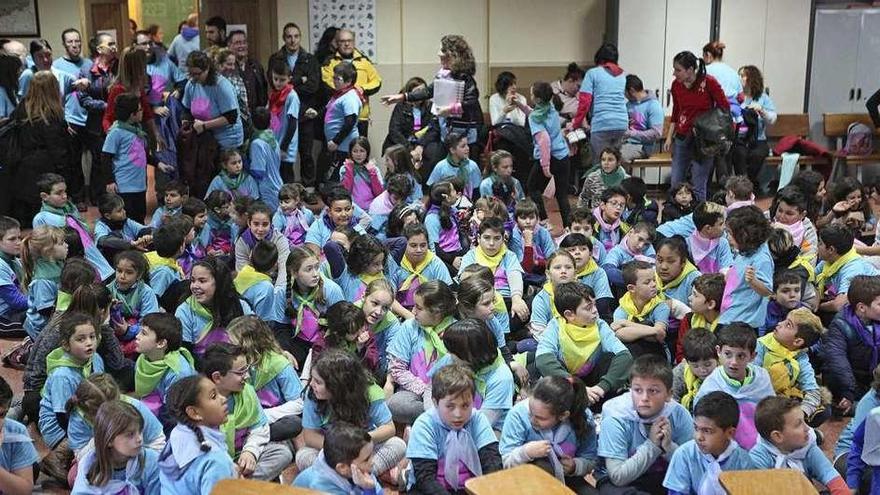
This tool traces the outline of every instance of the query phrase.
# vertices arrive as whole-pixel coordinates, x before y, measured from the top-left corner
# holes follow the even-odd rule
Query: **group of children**
[[[341,183],[322,190],[323,209],[312,211],[304,187],[276,178],[282,156],[296,155],[285,127],[297,112],[284,109],[287,121],[258,110],[252,117],[259,136],[248,157],[229,150],[204,199],[190,197],[186,183],[169,181],[149,226],[140,212],[146,178],[125,172],[140,138],[112,138],[116,190],[103,197],[94,227],[69,202],[63,177],[46,173],[38,183],[43,206],[24,240],[16,220],[0,217],[0,330],[23,330],[29,340],[20,419],[36,423],[50,454],[39,463],[43,473],[72,485],[74,493],[208,493],[217,480],[238,476],[275,481],[292,462],[298,468],[294,484],[334,493],[381,493],[384,485],[419,493],[462,493],[466,479],[522,464],[535,463],[579,493],[720,493],[719,471],[787,467],[800,470],[835,494],[870,485],[880,418],[877,323],[880,319],[880,277],[864,239],[866,195],[834,202],[823,214],[824,178],[803,171],[778,193],[768,214],[756,207],[749,179],[734,176],[714,201],[695,203],[687,185],[674,190],[661,215],[639,179],[622,177],[617,149],[603,151],[599,176],[591,179],[561,236],[553,235],[542,206],[525,197],[506,151],[492,154],[485,177],[471,159],[466,136],[447,134],[448,156],[432,169],[426,201],[408,153],[390,148],[380,165],[372,161],[368,140],[352,138],[339,171]],[[32,488],[36,452],[22,424],[7,418],[3,426],[0,491],[19,493]],[[834,411],[855,416],[833,463],[822,454],[819,429]],[[123,98],[112,133],[137,132],[137,99],[128,113]],[[0,385],[0,408],[9,408],[12,392]]]

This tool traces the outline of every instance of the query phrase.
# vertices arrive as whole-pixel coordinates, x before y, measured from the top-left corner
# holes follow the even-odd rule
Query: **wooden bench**
[[[465,491],[471,495],[504,495],[527,494],[558,495],[573,495],[575,493],[554,477],[539,467],[530,464],[526,464],[509,469],[470,479],[465,482]]]
[[[719,476],[720,483],[727,493],[731,495],[763,495],[769,493],[794,493],[806,495],[813,494],[818,495],[818,492],[811,482],[800,472],[792,469],[768,469],[766,470],[731,471],[723,471]]]
[[[875,136],[880,135],[880,132],[876,129],[868,114],[837,114],[825,113],[823,116],[823,125],[824,135],[835,140],[835,150],[838,152],[844,148],[847,131],[850,124],[857,122],[862,123],[873,129]],[[880,153],[875,152],[871,154],[863,156],[851,155],[835,155],[834,164],[832,169],[831,178],[835,178],[835,174],[841,166],[845,171],[847,166],[852,165],[857,167],[856,171],[858,180],[862,181],[862,166],[871,163],[880,163]]]
[[[293,486],[248,479],[223,479],[216,484],[211,491],[211,495],[320,495],[322,492],[312,490]]]

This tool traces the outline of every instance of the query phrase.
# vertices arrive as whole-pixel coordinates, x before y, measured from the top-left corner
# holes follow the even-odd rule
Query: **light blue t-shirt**
[[[728,239],[723,236],[718,239],[718,244],[706,256],[699,264],[695,264],[702,274],[717,273],[721,270],[733,265],[733,254]],[[686,243],[693,260],[693,252],[694,236],[693,234],[686,237]]]
[[[354,114],[357,117],[360,113],[362,104],[356,91],[351,90],[328,104],[325,115],[324,124],[324,134],[327,141],[332,140],[342,128],[346,116]],[[342,139],[342,142],[338,143],[338,151],[347,153],[350,149],[351,142],[359,136],[357,125],[355,125],[349,134]]]
[[[798,351],[796,358],[799,366],[799,373],[796,380],[797,387],[800,391],[805,392],[815,390],[819,390],[819,386],[816,380],[814,368],[810,362],[807,350]],[[761,340],[757,340],[756,356],[753,362],[756,366],[763,367],[764,358],[768,350]]]
[[[707,74],[713,76],[719,83],[724,91],[725,97],[729,99],[737,97],[743,90],[742,81],[738,73],[730,66],[720,61],[716,61],[705,66]]]
[[[24,324],[24,328],[30,338],[35,341],[37,337],[49,320],[39,312],[55,306],[58,293],[58,285],[54,281],[45,279],[37,279],[30,282],[27,295],[28,304]]]
[[[536,259],[541,260],[545,260],[558,250],[557,246],[553,239],[549,230],[539,225],[535,229],[533,239],[533,249]],[[515,253],[519,261],[522,262],[524,255],[524,242],[521,230],[517,224],[512,230],[508,248]]]
[[[182,342],[195,343],[202,339],[202,334],[207,331],[213,330],[216,326],[205,329],[209,322],[196,313],[189,303],[185,301],[176,308],[175,317],[181,322],[182,328]],[[239,301],[244,315],[251,315],[253,312],[247,302],[241,299]]]
[[[551,319],[548,323],[545,330],[542,334],[537,346],[536,356],[547,354],[553,354],[559,362],[564,363],[562,344],[560,338],[560,331],[558,319]],[[628,350],[615,334],[609,325],[604,320],[598,320],[597,322],[600,339],[600,345],[596,352],[599,352],[616,355]]]
[[[186,86],[182,102],[184,107],[188,108],[195,119],[206,121],[214,119],[227,112],[234,110],[239,113],[238,117],[234,123],[221,126],[212,130],[221,149],[234,149],[241,146],[244,138],[237,97],[234,88],[227,78],[221,75],[217,75],[217,82],[213,85],[205,85],[191,81]]]
[[[693,439],[679,446],[673,454],[662,485],[671,491],[683,493],[697,494],[709,463],[697,446]],[[721,464],[722,471],[745,470],[755,469],[748,451],[738,446]]]
[[[621,268],[625,264],[633,260],[635,258],[625,250],[621,244],[618,244],[608,251],[603,263],[603,267],[610,265],[617,268]],[[649,243],[641,254],[652,259],[656,259],[656,253],[654,247]],[[621,243],[626,242],[625,237],[621,241]]]
[[[176,83],[183,81],[187,76],[175,65],[171,61],[167,56],[163,56],[157,59],[152,63],[147,65],[147,73],[150,77],[150,91],[148,95],[149,102],[153,106],[161,106],[163,103],[163,93],[172,91]]]
[[[94,241],[92,236],[90,245],[84,246],[85,258],[98,273],[101,280],[104,280],[115,274],[115,270],[100,251]],[[46,211],[41,211],[34,216],[32,223],[33,227],[44,225],[48,225],[56,227],[63,228],[67,226],[67,218],[66,216]]]
[[[71,61],[61,56],[53,61],[52,68],[67,73],[75,81],[79,79],[90,70],[93,64],[91,59],[83,57],[77,62]],[[70,91],[64,97],[65,116],[69,123],[84,126],[88,117],[87,111],[81,105],[76,91]]]
[[[495,284],[495,289],[505,298],[511,297],[511,289],[508,280],[515,273],[521,278],[523,273],[523,269],[516,256],[512,251],[508,250],[504,255],[494,274]],[[457,276],[460,278],[465,268],[473,264],[477,264],[475,248],[472,248],[463,256]]]
[[[21,261],[16,257],[12,262],[16,267],[11,266],[4,260],[0,258],[0,287],[9,286],[16,288],[19,286],[20,282],[15,274],[15,269],[22,270]],[[9,305],[4,299],[0,298],[0,317],[5,317],[11,311],[11,307]]]
[[[461,163],[457,166],[451,165],[448,159],[445,158],[437,163],[431,173],[426,183],[429,187],[449,177],[461,177],[465,184],[463,194],[469,198],[473,198],[473,190],[480,188],[481,178],[480,169],[474,161],[467,159],[466,163]]]
[[[725,276],[725,288],[721,306],[721,312],[718,323],[724,325],[737,321],[745,322],[754,328],[760,328],[766,322],[766,313],[768,300],[754,291],[745,279],[746,270],[752,266],[755,271],[755,278],[767,287],[771,287],[774,273],[774,264],[766,243],[764,243],[754,252],[748,255],[738,253],[734,255],[734,261]]]
[[[741,106],[744,108],[753,103],[759,104],[767,112],[776,113],[776,108],[774,102],[765,92],[762,92],[759,98],[756,100],[749,96],[745,96]],[[757,141],[767,141],[766,131],[767,123],[765,119],[759,115],[758,117],[757,134]]]
[[[435,252],[442,252],[441,241],[444,235],[454,235],[458,237],[457,231],[450,233],[457,225],[455,218],[457,218],[457,209],[454,207],[450,207],[449,217],[453,225],[448,229],[443,229],[440,218],[439,212],[430,210],[425,214],[424,224],[428,234],[428,240],[429,248]]]
[[[57,413],[67,413],[66,407],[68,399],[75,394],[77,388],[84,378],[81,370],[62,366],[52,370],[47,377],[41,396],[38,424],[40,432],[47,446],[53,447],[64,438],[66,434],[57,420]],[[104,372],[103,360],[99,354],[94,354],[92,358],[92,373],[100,373]]]
[[[16,105],[12,101],[5,90],[0,90],[0,119],[9,117],[15,109]]]
[[[492,174],[481,181],[479,186],[480,196],[483,197],[493,197],[493,188],[496,177]],[[510,177],[514,185],[514,190],[513,199],[518,201],[525,198],[524,192],[520,181],[515,177]]]
[[[137,193],[146,191],[147,179],[147,163],[146,140],[134,133],[115,124],[111,128],[105,140],[102,151],[113,155],[113,175],[119,193]]]
[[[300,100],[296,91],[292,89],[287,96],[281,114],[271,116],[271,127],[279,146],[287,132],[288,122],[288,117],[293,117],[299,120],[300,108]],[[287,162],[296,162],[298,151],[298,124],[286,150],[287,156]]]
[[[256,182],[252,176],[243,170],[241,173],[245,176],[242,180],[241,184],[235,189],[230,188],[224,181],[220,173],[213,178],[206,192],[205,199],[212,192],[216,190],[224,191],[228,193],[235,199],[246,196],[256,200],[260,198],[260,190]],[[277,192],[275,196],[277,199]]]
[[[131,219],[127,219],[120,230],[112,231],[110,227],[102,218],[95,221],[94,235],[97,243],[104,237],[113,234],[121,235],[124,240],[129,241],[136,240],[139,234],[146,226]]]
[[[610,287],[610,284],[606,273],[603,269],[599,268],[588,275],[579,278],[579,281],[583,284],[593,289],[594,294],[596,299],[609,298],[613,297]]]
[[[551,106],[546,119],[542,122],[537,121],[534,113],[530,114],[528,120],[532,136],[534,136],[543,131],[547,132],[550,143],[550,153],[553,158],[559,160],[567,158],[569,153],[568,144],[562,133],[562,128],[560,118],[558,112]],[[536,145],[533,151],[533,158],[538,161],[541,157],[541,152],[540,147]]]
[[[280,173],[281,161],[279,148],[277,142],[273,148],[264,140],[255,138],[251,140],[249,152],[250,160],[249,170],[252,177],[257,183],[259,198],[273,210],[277,210],[279,205],[279,193],[283,183]]]
[[[96,458],[95,452],[91,452],[82,459],[78,468],[75,482],[71,494],[110,495],[117,495],[121,493],[137,493],[143,495],[158,495],[163,492],[158,474],[158,453],[146,448],[142,448],[142,453],[144,460],[143,471],[134,467],[139,462],[135,459],[128,462],[132,467],[131,471],[125,468],[112,471],[111,480],[115,482],[124,482],[127,486],[120,492],[115,490],[120,487],[111,482],[102,487],[91,485],[87,478],[88,473]]]
[[[143,426],[142,430],[143,442],[145,446],[149,445],[161,437],[164,442],[164,434],[162,426],[158,419],[142,401],[122,394],[119,399],[134,406],[143,419]],[[69,417],[68,432],[69,445],[72,450],[76,451],[85,447],[94,436],[94,427],[86,421],[78,408],[71,412]]]
[[[669,319],[670,308],[665,302],[661,302],[655,307],[645,319],[639,322],[640,323],[645,325],[652,326],[657,323],[660,322],[667,324]],[[628,320],[630,316],[622,307],[618,307],[614,312],[613,317],[613,321],[622,320]]]
[[[34,464],[39,461],[39,456],[26,426],[12,419],[7,418],[4,422],[3,427],[3,440],[0,446],[0,467],[8,471],[13,472],[26,467],[30,467]]]
[[[702,274],[697,270],[695,270],[686,275],[682,281],[675,287],[669,287],[665,288],[664,293],[667,298],[676,300],[686,305],[689,304],[688,299],[691,293],[692,288],[694,281]]]
[[[622,72],[616,76],[612,75],[606,68],[599,66],[587,71],[580,87],[580,92],[592,94],[592,111],[591,130],[595,132],[608,131],[622,131],[628,128],[629,120],[627,110],[627,101],[625,95],[626,73]]]
[[[241,296],[253,309],[254,313],[261,319],[265,321],[271,321],[274,315],[275,300],[275,288],[271,281],[263,280],[245,289]]]
[[[169,287],[176,282],[183,280],[181,273],[166,266],[162,265],[150,269],[148,274],[150,287],[152,288],[157,297],[161,298]]]
[[[326,303],[322,305],[317,303],[315,305],[319,312],[323,313],[326,309],[336,303],[345,299],[343,292],[339,285],[329,278],[322,277],[323,289],[323,298]],[[287,305],[291,304],[291,309],[294,313],[298,310],[300,303],[297,298],[292,298],[282,297],[276,293],[274,309],[272,321],[284,323],[291,321],[286,315]]]
[[[53,65],[51,71],[55,76],[59,84],[60,94],[65,110],[65,120],[78,125],[85,125],[87,114],[80,104],[74,88],[73,84],[77,78],[64,70],[58,68]],[[22,101],[37,68],[24,70],[19,77],[19,101]]]
[[[311,224],[306,234],[305,243],[313,244],[321,248],[328,242],[334,229],[329,226],[331,221],[325,209]],[[353,216],[351,222],[352,228],[359,234],[367,233],[359,220],[367,214],[360,207],[353,203]]]
[[[451,286],[453,283],[452,278],[446,265],[438,256],[434,256],[421,273],[421,276],[429,280],[439,280]],[[408,269],[404,268],[401,261],[395,272],[388,278],[394,287],[401,287],[412,274]],[[413,291],[412,287],[418,287],[421,283],[421,279],[417,278],[411,283],[409,290],[404,294],[403,290],[397,297],[404,297]]]
[[[657,228],[657,232],[661,234],[665,237],[671,237],[677,235],[687,239],[697,229],[693,220],[693,213],[689,214],[674,220],[660,224]]]
[[[380,482],[376,478],[374,474],[368,473],[373,479],[375,487],[373,491],[363,491],[353,483],[350,479],[346,479],[349,484],[349,488],[343,489],[322,473],[318,471],[317,467],[313,465],[296,475],[293,486],[303,488],[314,490],[318,493],[324,493],[332,495],[349,495],[352,493],[360,493],[374,495],[382,495],[385,493]]]
[[[154,211],[150,223],[150,227],[157,228],[161,226],[166,215],[170,216],[174,216],[178,215],[182,213],[182,207],[173,208],[169,208],[165,206],[158,206]]]
[[[828,297],[833,298],[840,294],[847,294],[852,279],[857,275],[869,275],[871,276],[880,274],[873,264],[867,261],[864,257],[860,257],[845,264],[831,277],[827,279],[825,286],[825,294],[820,294],[820,298],[824,298]],[[817,275],[825,268],[826,261],[820,261],[815,270]]]
[[[159,478],[163,495],[176,495],[207,494],[211,492],[215,484],[223,479],[233,478],[237,476],[232,460],[227,452],[223,433],[212,429],[210,450],[206,452],[202,451],[194,433],[187,426],[177,425],[172,431],[161,457]]]
[[[880,406],[880,395],[873,388],[868,390],[865,394],[859,401],[855,409],[854,417],[841,432],[834,451],[834,460],[848,453],[852,444],[853,437],[855,429],[863,422],[872,409]]]
[[[660,103],[652,94],[638,102],[628,101],[626,105],[628,114],[630,131],[645,131],[653,128],[660,127],[662,133],[664,114]],[[626,143],[633,144],[642,145],[645,152],[649,153],[653,152],[656,146],[657,139],[646,139],[636,136],[629,136]]]
[[[841,476],[834,468],[832,463],[814,442],[807,451],[806,457],[803,460],[803,473],[810,480],[818,480],[821,484],[826,485],[837,477]],[[755,470],[756,469],[776,469],[776,459],[774,454],[770,450],[766,441],[762,437],[758,442],[749,452]]]
[[[303,388],[301,382],[292,365],[288,364],[276,375],[260,389],[255,391],[264,409],[273,408],[288,402],[294,401],[301,397]],[[255,384],[256,375],[252,372],[251,377],[251,385]]]
[[[476,389],[473,406],[475,410],[488,411],[494,411],[499,414],[492,426],[496,431],[501,431],[508,413],[514,403],[515,385],[512,372],[508,365],[504,363],[499,353],[498,359],[495,363],[475,372],[475,378]],[[431,377],[442,368],[453,363],[453,354],[447,354],[434,363],[429,373]]]
[[[304,429],[319,430],[324,430],[328,428],[332,422],[330,417],[319,415],[317,404],[307,393],[303,402],[302,425]],[[392,415],[383,397],[370,403],[368,413],[368,424],[364,426],[367,431],[371,431],[392,421]]]

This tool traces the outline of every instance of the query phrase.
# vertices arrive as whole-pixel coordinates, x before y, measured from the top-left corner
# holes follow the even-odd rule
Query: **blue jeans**
[[[713,170],[714,157],[710,157],[699,160],[695,157],[694,140],[692,136],[682,137],[675,135],[672,152],[673,153],[672,162],[671,184],[673,189],[679,184],[684,182],[689,169],[697,201],[705,201],[707,194],[707,186]]]

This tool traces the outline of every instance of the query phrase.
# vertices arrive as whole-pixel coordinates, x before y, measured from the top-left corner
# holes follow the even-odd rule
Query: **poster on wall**
[[[375,0],[309,0],[310,39],[312,51],[316,49],[322,34],[329,27],[346,28],[352,30],[356,36],[356,48],[362,53],[371,59],[375,60],[376,52],[376,29]]]
[[[40,37],[37,0],[0,0],[0,37]]]

